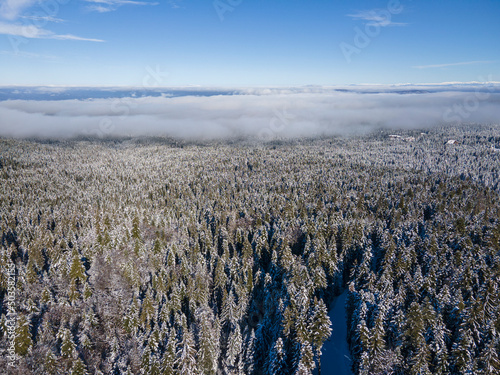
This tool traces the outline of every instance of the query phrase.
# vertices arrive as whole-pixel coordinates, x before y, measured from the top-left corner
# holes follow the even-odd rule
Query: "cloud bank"
[[[305,137],[368,132],[378,128],[397,129],[421,129],[451,123],[500,123],[500,86],[496,85],[473,91],[443,91],[428,92],[406,88],[405,94],[391,91],[358,87],[352,90],[345,90],[319,88],[285,89],[247,89],[225,94],[170,96],[158,96],[89,99],[47,100],[10,100],[0,101],[0,136],[13,137],[31,137],[64,138],[82,135],[99,136],[168,136],[193,139],[210,139],[240,137],[256,137],[262,139]]]

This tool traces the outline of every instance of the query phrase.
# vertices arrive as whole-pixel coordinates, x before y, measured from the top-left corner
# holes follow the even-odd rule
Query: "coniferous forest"
[[[338,324],[346,324],[353,374],[500,374],[500,127],[467,125],[420,131],[378,132],[358,136],[255,142],[249,140],[193,142],[159,138],[44,140],[0,139],[0,228],[1,236],[0,313],[0,369],[10,374],[320,374],[322,348]],[[328,313],[333,300],[346,292],[346,322],[331,322]]]

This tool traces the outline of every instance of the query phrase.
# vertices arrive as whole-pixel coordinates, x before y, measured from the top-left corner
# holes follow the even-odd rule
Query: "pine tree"
[[[229,369],[233,369],[237,364],[241,357],[242,347],[242,339],[240,330],[239,325],[236,325],[229,335],[225,361],[226,365]]]
[[[85,268],[80,259],[78,252],[75,247],[72,253],[72,261],[69,273],[69,276],[72,283],[76,284],[83,283],[86,279],[85,272]]]
[[[144,299],[142,305],[142,310],[140,316],[140,321],[143,327],[144,327],[149,330],[149,326],[152,319],[154,315],[155,309],[153,303],[153,299],[148,291],[145,298]]]
[[[84,286],[83,294],[83,298],[86,300],[88,300],[91,296],[92,298],[93,293],[92,289],[88,283],[86,282]]]
[[[454,368],[457,374],[464,374],[472,372],[473,356],[474,358],[473,349],[474,344],[471,333],[468,328],[460,328],[459,336],[457,341],[453,345],[452,349],[452,353],[454,358]]]
[[[314,355],[311,345],[307,342],[302,343],[298,345],[300,345],[298,365],[297,365],[295,374],[306,375],[312,374],[312,370],[315,368]]]
[[[53,351],[49,350],[45,358],[44,365],[44,370],[46,374],[54,375],[58,374],[58,366],[56,358],[52,352]]]
[[[222,306],[221,317],[223,324],[229,327],[234,327],[236,323],[236,310],[237,310],[233,291],[231,290],[226,296],[223,300]]]
[[[14,346],[16,354],[22,356],[26,356],[29,352],[32,347],[33,347],[33,343],[30,332],[30,323],[26,316],[21,315],[17,322],[17,326],[15,332]]]
[[[78,291],[77,287],[75,283],[72,283],[69,290],[68,297],[69,301],[73,304],[75,302],[79,299],[80,295]]]
[[[480,361],[481,367],[480,374],[485,375],[492,375],[500,373],[500,367],[499,350],[498,339],[496,339],[491,341],[484,349],[480,356]]]
[[[207,316],[208,312],[200,312],[201,317],[199,339],[198,362],[198,367],[201,373],[206,374],[215,374],[217,371],[218,363],[220,330],[218,326],[218,318],[215,318],[215,326],[213,327],[210,321],[214,319],[211,315]]]
[[[368,352],[370,344],[371,340],[372,341],[370,332],[364,319],[361,319],[359,323],[356,328],[356,336],[358,343],[357,347],[359,347],[358,351],[363,352]]]
[[[80,358],[77,358],[73,363],[73,365],[71,371],[71,375],[87,375],[88,373],[85,365]]]
[[[361,375],[370,375],[370,368],[371,366],[368,352],[362,352],[360,356],[360,358],[358,366],[359,367],[358,374]]]
[[[176,343],[175,336],[171,330],[168,336],[168,340],[166,346],[160,370],[161,375],[174,375],[175,373],[176,349]]]
[[[286,373],[286,353],[284,347],[283,341],[280,336],[274,343],[269,355],[268,365],[269,369],[268,373],[274,375],[281,375]]]
[[[444,375],[449,372],[448,351],[446,343],[446,339],[449,333],[444,324],[442,319],[440,315],[436,315],[436,322],[434,322],[435,327],[433,330],[434,341],[433,345],[434,357],[434,373],[438,375]]]
[[[162,247],[160,242],[158,238],[157,238],[154,243],[153,252],[153,253],[158,254],[161,252]]]
[[[323,300],[317,300],[315,296],[314,303],[314,309],[309,326],[309,330],[311,333],[313,349],[318,359],[319,364],[319,368],[321,368],[320,360],[321,354],[321,350],[324,343],[330,336],[332,331],[330,318],[328,317],[326,305],[324,304]]]
[[[151,357],[149,371],[148,375],[161,375],[161,366],[158,360],[158,359],[157,355],[154,355]]]
[[[182,336],[182,340],[179,344],[178,349],[176,355],[177,358],[175,363],[176,367],[181,374],[197,374],[196,361],[196,350],[193,335],[188,329],[184,329]]]
[[[295,330],[297,339],[299,343],[309,342],[310,340],[311,333],[308,328],[306,319],[308,318],[303,314],[299,313],[299,314],[300,315],[296,316]]]
[[[48,286],[45,286],[43,292],[42,290],[41,299],[41,303],[46,304],[52,302],[52,295]]]
[[[116,335],[113,335],[113,336],[109,342],[109,357],[108,359],[111,364],[115,364],[120,354],[120,345]]]
[[[405,343],[408,353],[410,368],[410,374],[429,374],[430,372],[429,368],[430,356],[429,350],[426,343],[424,333],[425,328],[424,323],[424,319],[421,306],[414,301],[410,306],[407,316],[406,329],[405,333],[406,343]]]
[[[244,370],[243,368],[245,374],[253,374],[254,370],[255,356],[257,343],[255,333],[253,329],[247,334],[244,346],[244,355],[243,359],[244,365]]]
[[[139,221],[139,217],[137,216],[135,216],[132,223],[133,227],[131,233],[133,239],[140,240],[140,236]]]
[[[370,339],[369,348],[372,358],[371,360],[377,368],[383,368],[385,364],[383,356],[385,349],[386,343],[384,338],[385,334],[384,325],[385,312],[382,306],[375,321],[374,327],[372,331],[373,333]]]
[[[134,297],[132,302],[128,309],[128,310],[123,319],[123,326],[126,331],[130,334],[135,335],[139,326],[139,305],[137,300],[138,299]]]
[[[149,346],[146,346],[142,355],[141,360],[141,374],[148,375],[150,374],[151,370],[151,359],[152,355],[151,354],[151,350]]]
[[[58,337],[61,341],[61,346],[60,348],[61,352],[61,356],[66,359],[73,358],[75,354],[75,344],[74,344],[71,331],[68,329],[63,328],[58,332]]]

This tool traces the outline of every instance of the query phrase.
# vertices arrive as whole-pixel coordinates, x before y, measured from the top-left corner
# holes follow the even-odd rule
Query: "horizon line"
[[[442,86],[447,85],[496,84],[500,84],[500,81],[448,81],[450,82],[420,83],[375,83],[343,84],[328,84],[324,85],[314,84],[292,85],[182,85],[160,86],[153,86],[149,87],[138,85],[101,85],[45,84],[0,84],[0,88],[100,88],[107,89],[111,88],[128,89],[158,90],[165,89],[227,89],[242,89],[253,88],[257,89],[292,88],[326,88],[349,87],[384,86],[395,86],[393,87],[408,86],[412,87],[421,86]]]

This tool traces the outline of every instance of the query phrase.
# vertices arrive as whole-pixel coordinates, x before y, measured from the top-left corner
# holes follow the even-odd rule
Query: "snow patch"
[[[347,291],[345,291],[333,301],[329,313],[329,317],[332,323],[332,333],[330,337],[323,346],[321,360],[321,375],[327,375],[331,374],[340,375],[352,375],[351,366],[351,357],[347,342],[347,327],[345,306],[347,295]],[[318,370],[315,370],[315,374],[317,374]]]

